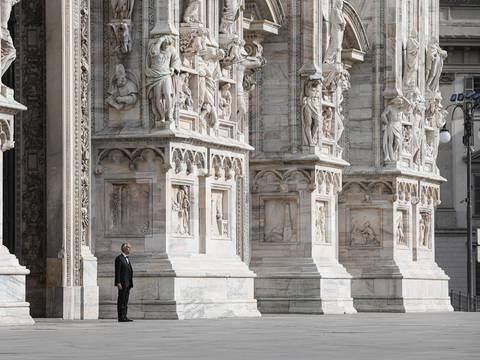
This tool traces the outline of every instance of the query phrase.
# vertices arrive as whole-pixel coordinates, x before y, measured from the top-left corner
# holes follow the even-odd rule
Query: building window
[[[480,76],[475,76],[473,77],[466,77],[465,80],[464,85],[465,91],[472,90],[479,91],[480,93]]]

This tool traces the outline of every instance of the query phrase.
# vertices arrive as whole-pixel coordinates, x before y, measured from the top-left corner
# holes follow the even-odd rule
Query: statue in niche
[[[220,33],[227,34],[233,34],[235,31],[234,27],[235,23],[238,19],[242,10],[242,0],[224,0],[223,13],[220,26]]]
[[[435,161],[438,156],[438,150],[440,142],[439,131],[446,123],[446,118],[448,114],[448,111],[444,110],[441,102],[442,100],[441,96],[438,92],[434,100],[430,102],[432,108],[434,108],[430,110],[433,112],[431,119],[431,125],[435,130],[433,140],[432,149],[431,153],[433,154],[431,156]]]
[[[145,74],[146,76],[146,86],[147,94],[151,101],[153,114],[154,114],[156,123],[161,122],[170,122],[174,121],[175,98],[175,93],[173,77],[179,74],[181,65],[180,59],[173,45],[174,41],[171,36],[167,35],[149,40]]]
[[[135,82],[128,78],[127,73],[123,65],[121,63],[115,67],[115,74],[111,81],[111,85],[108,93],[109,96],[106,101],[108,105],[119,111],[124,111],[132,109],[136,104],[138,100],[138,87]]]
[[[185,72],[179,75],[178,101],[180,109],[189,111],[193,111],[193,100],[192,93],[190,87],[190,74]]]
[[[109,24],[113,32],[117,42],[117,51],[123,54],[127,54],[131,51],[133,46],[131,37],[130,32],[130,25],[128,21],[123,21],[118,22],[113,22]]]
[[[444,62],[448,55],[447,52],[440,48],[438,42],[433,42],[429,47],[427,51],[425,65],[426,82],[425,84],[427,89],[433,94],[439,93],[439,85],[441,76],[443,69]]]
[[[322,122],[321,86],[322,84],[320,80],[307,80],[304,89],[304,93],[302,110],[303,140],[304,145],[309,146],[316,146],[317,144],[323,127]]]
[[[407,99],[402,96],[397,96],[389,102],[381,117],[383,126],[383,149],[385,161],[395,161],[399,159],[399,155],[403,138],[403,128],[402,121],[404,116],[403,111],[408,108],[409,104]]]
[[[10,66],[16,58],[16,50],[13,43],[10,33],[8,29],[8,22],[10,18],[12,7],[21,0],[0,0],[0,12],[1,40],[0,44],[1,48],[1,57],[0,62],[1,66],[0,85],[1,83],[1,79]]]
[[[204,28],[200,28],[190,32],[180,38],[180,49],[183,55],[183,65],[186,67],[193,68],[194,64],[194,60],[195,56],[201,52],[206,50],[208,46],[213,46],[210,38],[210,34],[208,29]]]
[[[201,23],[200,14],[201,7],[202,3],[201,0],[190,0],[185,10],[183,18],[184,23],[191,24],[197,24]]]
[[[230,90],[232,86],[228,83],[224,83],[220,88],[220,93],[219,106],[221,113],[223,119],[229,121],[230,121],[232,113],[232,106],[233,98]]]
[[[222,63],[222,68],[228,69],[232,67],[231,66],[244,60],[248,55],[244,47],[246,42],[238,36],[235,35],[227,45],[225,49],[226,54],[224,58],[221,63]]]
[[[328,242],[326,236],[326,212],[325,205],[323,204],[318,204],[317,210],[316,223],[317,240],[320,242],[326,243]]]
[[[217,81],[221,76],[220,60],[224,58],[225,54],[223,50],[217,48],[212,46],[207,46],[204,49],[200,50],[198,54],[200,58],[198,65],[199,96],[200,116],[201,123],[203,128],[209,127],[215,129],[218,127],[218,116],[215,101],[217,90]]]
[[[404,215],[402,211],[397,212],[396,225],[396,231],[397,243],[399,244],[403,244],[403,245],[407,244],[404,229]]]
[[[404,79],[404,85],[408,88],[415,88],[417,85],[418,74],[419,60],[418,56],[419,54],[419,44],[417,32],[413,29],[407,41],[405,60]]]
[[[343,134],[344,130],[344,120],[345,116],[344,105],[345,99],[344,94],[350,90],[351,86],[350,79],[350,75],[347,70],[343,69],[340,73],[338,81],[337,90],[337,107],[336,112],[339,116],[336,116],[335,132],[334,136],[337,143],[339,142]]]
[[[329,106],[324,106],[326,107],[323,107],[322,115],[323,119],[323,134],[325,138],[333,138],[334,135],[332,131],[334,122],[334,110],[333,108]]]
[[[430,214],[421,214],[420,223],[420,230],[419,228],[420,236],[420,242],[421,246],[425,247],[429,247],[430,231],[431,223],[431,219]]]
[[[111,0],[111,4],[114,17],[114,19],[131,19],[132,14],[135,1],[136,0]]]
[[[346,21],[343,14],[343,0],[333,0],[333,8],[331,12],[331,20],[330,39],[329,43],[324,59],[324,63],[329,64],[337,64],[341,63],[341,56],[342,46],[346,25]]]
[[[350,246],[377,246],[381,243],[377,240],[377,235],[370,222],[366,221],[362,226],[358,226],[357,222],[352,223]]]
[[[403,143],[402,141],[403,147],[403,152],[410,154],[412,150],[412,128],[409,126],[403,126]]]
[[[176,231],[176,233],[182,235],[186,235],[190,234],[190,211],[191,205],[189,197],[188,187],[184,186],[179,186],[176,190],[175,196],[173,200],[173,210],[177,212],[178,221]]]
[[[413,150],[412,154],[414,163],[418,165],[422,165],[423,161],[425,142],[425,101],[422,96],[418,95],[414,102],[413,111],[413,142],[412,144]]]

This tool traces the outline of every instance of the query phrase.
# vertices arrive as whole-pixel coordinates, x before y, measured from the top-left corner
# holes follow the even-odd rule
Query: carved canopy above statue
[[[363,61],[364,56],[369,49],[369,44],[365,29],[358,14],[352,5],[348,2],[344,1],[344,5],[343,10],[347,25],[346,26],[343,44],[342,59],[347,63],[351,63],[361,61]]]
[[[245,12],[244,17],[246,25],[249,27],[249,30],[261,30],[275,34],[278,32],[278,28],[284,24],[286,16],[282,4],[280,0],[266,0],[262,1],[250,0],[245,0]]]

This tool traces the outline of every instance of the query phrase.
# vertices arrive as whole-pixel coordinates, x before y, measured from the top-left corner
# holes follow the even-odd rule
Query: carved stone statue
[[[106,101],[108,105],[120,111],[128,110],[134,107],[138,100],[138,87],[135,82],[128,78],[127,74],[123,65],[121,64],[116,66],[115,73],[114,77],[112,78],[111,85],[109,91],[109,96]]]
[[[398,213],[397,211],[396,224],[396,234],[397,244],[407,244],[404,229],[404,217],[403,212],[399,211]]]
[[[0,8],[1,44],[0,42],[1,50],[1,77],[2,77],[16,58],[16,50],[13,43],[10,33],[8,29],[8,22],[11,14],[12,8],[17,3],[21,0],[0,0]]]
[[[199,51],[200,61],[198,62],[199,84],[199,94],[200,116],[203,127],[208,126],[215,129],[218,127],[218,116],[215,101],[217,90],[217,85],[216,81],[221,77],[221,72],[220,61],[225,55],[223,50],[208,45],[206,48]]]
[[[174,121],[175,95],[174,82],[172,78],[180,72],[181,62],[176,50],[173,46],[174,42],[171,36],[166,35],[149,41],[145,73],[146,77],[146,86],[147,94],[151,101],[153,113],[157,122]]]
[[[113,11],[114,19],[131,19],[132,14],[135,1],[136,0],[111,0],[112,10]]]
[[[416,98],[416,99],[413,105],[413,153],[412,151],[414,163],[418,165],[422,165],[423,161],[424,154],[425,140],[425,100],[420,96]]]
[[[130,30],[131,24],[129,20],[121,20],[117,22],[113,22],[109,24],[112,30],[116,40],[117,44],[116,50],[123,54],[128,54],[132,49],[132,45],[133,45],[131,37]]]
[[[330,39],[329,43],[324,59],[324,63],[329,64],[341,63],[341,56],[342,46],[346,25],[346,21],[343,15],[343,0],[334,0],[333,4],[333,8],[331,12],[331,20]]]
[[[429,246],[430,231],[431,223],[431,218],[430,214],[426,213],[421,215],[420,224],[420,244],[425,247]]]
[[[323,107],[322,115],[323,119],[323,136],[326,138],[333,138],[334,134],[333,130],[334,120],[334,110],[333,108],[329,106],[324,106],[326,107]]]
[[[224,83],[220,88],[219,108],[220,108],[222,116],[223,119],[228,121],[231,119],[232,111],[232,106],[233,98],[230,90],[232,86],[228,83]]]
[[[189,111],[193,110],[193,99],[191,90],[189,85],[190,75],[189,73],[181,73],[179,77],[178,97],[178,101],[180,109]]]
[[[380,243],[378,239],[377,240],[377,235],[370,222],[371,221],[365,221],[362,226],[358,226],[357,222],[352,223],[351,235],[350,246],[378,246]]]
[[[173,202],[173,210],[177,212],[178,220],[176,232],[177,234],[184,235],[190,234],[190,209],[191,205],[188,192],[187,187],[183,186],[179,186],[177,190],[174,197]]]
[[[394,161],[399,159],[400,152],[403,136],[403,127],[402,122],[404,110],[408,104],[408,100],[402,96],[398,96],[391,100],[382,114],[383,134],[383,149],[385,161]]]
[[[229,34],[233,34],[235,29],[234,28],[235,23],[239,17],[242,10],[242,0],[224,0],[224,4],[223,13],[220,26],[220,33]]]
[[[407,41],[405,60],[404,85],[408,88],[414,88],[417,84],[418,75],[419,59],[418,57],[419,53],[419,44],[417,32],[413,30]]]
[[[316,219],[316,225],[317,239],[318,241],[326,243],[327,242],[326,235],[326,210],[324,205],[323,204],[319,204],[317,208],[318,209]]]
[[[234,64],[243,61],[248,55],[244,47],[246,42],[237,36],[234,36],[224,49],[226,54],[224,58],[221,63],[223,68],[230,68]]]
[[[190,0],[187,5],[184,12],[183,21],[186,23],[201,23],[200,16],[200,11],[202,3],[201,0]]]
[[[317,80],[307,80],[305,86],[303,101],[302,112],[303,136],[303,143],[307,146],[314,146],[318,144],[319,137],[322,130],[322,113],[321,90],[321,81]]]
[[[426,87],[430,92],[434,94],[438,93],[439,89],[439,85],[440,79],[442,73],[444,62],[448,55],[447,52],[440,48],[438,42],[434,42],[436,43],[431,44],[427,51],[426,58],[425,70],[426,76]]]

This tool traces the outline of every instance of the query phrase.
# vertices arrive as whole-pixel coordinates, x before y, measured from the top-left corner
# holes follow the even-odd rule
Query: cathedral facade
[[[0,323],[32,322],[29,315],[73,319],[115,318],[116,314],[113,261],[123,242],[132,243],[136,282],[130,303],[130,315],[138,318],[177,319],[259,316],[263,313],[326,313],[451,311],[447,276],[435,261],[435,209],[440,203],[440,185],[445,181],[437,166],[439,132],[446,119],[439,85],[446,53],[439,45],[439,0],[111,0],[52,0],[2,1],[2,75],[6,71],[0,104],[4,177],[4,227],[0,258]],[[4,61],[4,49],[16,50],[14,66]],[[10,23],[4,14],[14,5]]]

